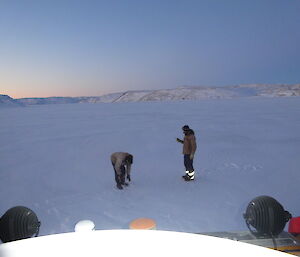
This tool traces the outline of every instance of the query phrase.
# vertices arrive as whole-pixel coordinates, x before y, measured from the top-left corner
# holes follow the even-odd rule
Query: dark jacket
[[[126,152],[116,152],[111,155],[111,159],[112,165],[113,165],[115,170],[118,175],[121,175],[122,171],[122,166],[126,165],[126,175],[129,175],[130,177],[131,164],[127,163],[125,163],[126,158],[129,156],[130,156],[130,154]]]
[[[189,129],[185,134],[185,136],[183,142],[183,154],[194,154],[197,148],[196,139],[194,132],[191,128],[190,130]]]

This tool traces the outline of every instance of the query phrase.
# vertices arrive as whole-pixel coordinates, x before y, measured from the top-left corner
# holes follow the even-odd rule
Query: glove
[[[190,159],[191,161],[194,157],[194,154],[190,154]]]
[[[176,141],[182,143],[184,142],[180,139],[178,138],[177,138],[176,137]]]
[[[131,179],[130,175],[127,175],[128,182],[129,181],[131,181]]]

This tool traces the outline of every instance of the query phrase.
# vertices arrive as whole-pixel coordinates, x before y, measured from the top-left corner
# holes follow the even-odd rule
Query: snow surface
[[[89,219],[94,221],[97,230],[128,228],[132,220],[141,217],[153,218],[156,222],[158,230],[166,230],[188,232],[204,232],[248,230],[242,216],[249,202],[254,198],[261,195],[268,195],[274,197],[294,216],[300,216],[300,196],[299,192],[300,178],[300,97],[288,98],[244,98],[213,100],[170,102],[156,102],[43,105],[0,109],[0,193],[1,197],[0,212],[1,217],[10,207],[21,205],[31,208],[42,222],[40,235],[44,235],[74,231],[75,224],[81,220]],[[187,123],[196,133],[198,147],[195,158],[196,180],[188,183],[183,181],[181,177],[184,173],[182,145],[176,142],[176,137],[182,137],[181,127]],[[114,174],[110,161],[110,154],[116,151],[126,151],[133,154],[132,180],[129,186],[123,190],[118,190],[115,185]]]

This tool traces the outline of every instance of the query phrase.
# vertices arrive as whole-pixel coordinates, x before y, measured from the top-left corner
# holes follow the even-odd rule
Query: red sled
[[[300,217],[293,217],[295,218],[291,218],[289,222],[288,232],[292,234],[296,234],[296,235],[300,234]]]

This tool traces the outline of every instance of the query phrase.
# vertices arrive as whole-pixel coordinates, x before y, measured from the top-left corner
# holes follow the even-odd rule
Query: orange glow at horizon
[[[46,90],[24,89],[23,90],[17,89],[19,90],[13,89],[4,89],[0,88],[0,94],[4,95],[8,95],[10,97],[14,99],[27,98],[37,98],[58,97],[84,97],[95,96],[99,96],[111,93],[118,92],[122,91],[122,89],[116,91],[115,89],[113,92],[109,90],[83,90],[85,89],[78,90],[74,90],[70,89],[68,90],[64,89],[60,90],[50,88]]]

